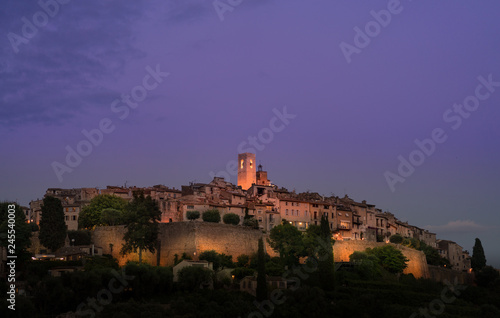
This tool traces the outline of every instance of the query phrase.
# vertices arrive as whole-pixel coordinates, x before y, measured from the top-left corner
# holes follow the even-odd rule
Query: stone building
[[[470,271],[471,267],[471,259],[469,255],[468,251],[464,251],[462,247],[455,242],[447,240],[437,240],[438,251],[442,257],[448,259],[453,269],[461,271]]]

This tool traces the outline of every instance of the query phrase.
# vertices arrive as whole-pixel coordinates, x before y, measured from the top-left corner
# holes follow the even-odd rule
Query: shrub
[[[225,214],[223,218],[223,222],[226,224],[238,225],[240,222],[240,218],[237,214],[231,213],[227,213],[229,214]]]
[[[260,228],[259,227],[258,221],[253,217],[247,219],[245,219],[243,223],[244,226],[247,226],[256,229]]]
[[[401,244],[403,242],[404,238],[399,234],[394,234],[396,235],[392,235],[389,240],[390,240],[391,243],[397,244]]]
[[[219,223],[221,219],[220,213],[218,210],[214,209],[212,210],[208,210],[203,213],[202,218],[204,222],[206,222]]]
[[[225,255],[224,253],[220,254],[215,251],[216,250],[208,250],[210,251],[205,251],[200,254],[199,257],[200,260],[205,260],[213,263],[213,269],[216,271],[220,269],[229,268],[235,267],[232,261],[232,256],[230,255]]]
[[[200,212],[198,211],[187,211],[186,216],[188,220],[196,220],[196,219],[200,218]]]

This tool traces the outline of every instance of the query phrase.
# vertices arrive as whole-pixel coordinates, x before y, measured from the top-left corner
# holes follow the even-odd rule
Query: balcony
[[[357,224],[362,225],[363,223],[363,221],[359,220],[359,217],[358,219],[354,219],[353,222],[355,224]]]
[[[350,226],[342,225],[338,225],[338,229],[345,230],[350,230]]]

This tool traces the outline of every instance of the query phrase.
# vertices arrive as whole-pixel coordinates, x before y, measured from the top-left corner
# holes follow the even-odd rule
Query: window
[[[259,222],[262,222],[262,217],[259,216],[258,219]]]
[[[262,210],[258,210],[258,213],[261,214],[262,212]]]
[[[194,206],[193,205],[189,205],[188,204],[187,209],[194,209]]]
[[[66,222],[67,221],[69,220],[69,216],[66,215],[65,218]]]
[[[244,167],[244,160],[241,160],[240,163],[240,168],[243,169]]]
[[[74,214],[72,217],[73,222],[74,221],[76,220],[76,216]]]
[[[340,227],[340,228],[345,229],[349,229],[350,227],[350,222],[342,221],[341,220]]]
[[[285,215],[288,215],[288,209],[285,210]]]

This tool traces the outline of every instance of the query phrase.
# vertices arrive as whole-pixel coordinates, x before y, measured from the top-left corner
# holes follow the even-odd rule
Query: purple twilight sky
[[[103,187],[110,185],[148,186],[157,184],[178,187],[191,181],[210,182],[212,174],[227,175],[226,164],[236,158],[238,151],[253,149],[274,184],[298,191],[313,191],[365,200],[393,213],[400,219],[436,232],[439,238],[454,240],[471,252],[475,237],[481,238],[489,263],[500,268],[500,215],[498,206],[500,171],[500,3],[496,1],[369,1],[243,0],[93,1],[43,0],[45,9],[35,1],[4,0],[0,12],[1,39],[0,50],[0,200],[16,200],[25,206],[33,199],[41,198],[48,187]],[[93,146],[81,132],[98,129],[101,122],[105,131]],[[69,148],[84,154],[79,162],[67,157]],[[285,110],[289,115],[285,122],[273,119]],[[257,146],[240,145],[255,135]],[[420,149],[415,140],[424,141],[426,155]],[[53,168],[59,168],[59,179]]]

